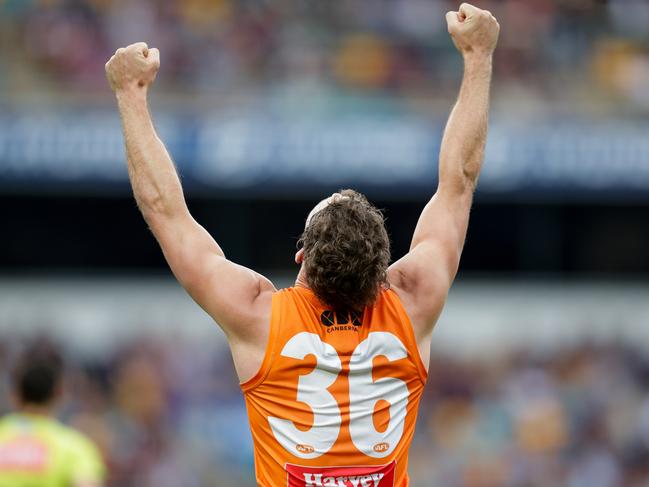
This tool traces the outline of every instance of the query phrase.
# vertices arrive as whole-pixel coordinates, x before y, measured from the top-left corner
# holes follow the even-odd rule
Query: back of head
[[[353,190],[342,190],[339,196],[311,217],[301,237],[304,251],[304,264],[307,283],[319,299],[325,304],[338,311],[360,311],[365,307],[374,303],[381,289],[387,282],[387,269],[390,257],[390,244],[383,216],[379,210],[369,203],[363,195]]]
[[[12,378],[14,392],[19,402],[23,405],[48,405],[57,395],[63,368],[63,361],[61,355],[53,345],[40,341],[29,346],[19,356],[13,369]]]

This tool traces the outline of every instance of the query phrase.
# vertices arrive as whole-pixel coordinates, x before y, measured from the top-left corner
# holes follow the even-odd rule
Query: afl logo
[[[295,448],[299,452],[303,454],[307,454],[315,452],[314,451],[314,447],[304,444],[297,444]]]
[[[385,442],[381,442],[374,445],[373,450],[378,453],[387,451],[389,448],[389,443]]]

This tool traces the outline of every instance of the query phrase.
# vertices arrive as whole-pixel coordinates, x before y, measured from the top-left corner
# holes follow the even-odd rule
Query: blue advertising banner
[[[156,115],[156,125],[177,165],[188,192],[205,193],[241,191],[283,197],[287,188],[306,192],[332,186],[357,186],[391,198],[391,188],[398,188],[399,197],[430,193],[436,182],[437,158],[444,121],[407,117],[278,118],[258,116],[229,117],[205,115],[194,117],[169,113]],[[549,121],[528,125],[495,121],[491,125],[484,169],[478,191],[482,196],[523,195],[543,195],[559,198],[613,193],[622,198],[630,194],[649,197],[649,122],[615,121],[600,122],[572,121]],[[114,111],[4,114],[0,117],[0,192],[69,190],[83,193],[114,192],[125,194],[129,191],[119,119]]]

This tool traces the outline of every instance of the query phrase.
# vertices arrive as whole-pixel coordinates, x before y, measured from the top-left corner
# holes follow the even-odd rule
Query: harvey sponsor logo
[[[375,466],[320,467],[309,467],[290,464],[286,464],[287,478],[287,487],[393,487],[396,462],[392,461],[390,464]]]

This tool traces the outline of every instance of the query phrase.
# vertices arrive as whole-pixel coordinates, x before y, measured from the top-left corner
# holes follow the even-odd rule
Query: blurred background
[[[405,253],[420,210],[436,186],[437,153],[444,123],[458,90],[463,65],[446,32],[444,13],[459,4],[440,0],[339,0],[334,2],[238,0],[0,0],[0,414],[9,410],[6,376],[13,357],[29,339],[46,336],[63,346],[68,362],[66,397],[59,408],[61,418],[86,432],[99,444],[111,470],[109,486],[254,486],[251,441],[242,399],[222,333],[174,282],[130,195],[117,112],[103,74],[104,63],[118,47],[141,40],[161,49],[162,67],[151,95],[152,114],[181,174],[191,210],[233,260],[265,273],[278,287],[289,286],[297,270],[291,260],[306,215],[316,201],[342,187],[357,187],[386,212],[395,259]],[[411,453],[412,486],[649,486],[649,3],[645,0],[494,0],[477,4],[494,12],[503,28],[495,60],[491,122],[487,154],[459,276],[434,335],[430,376]]]

